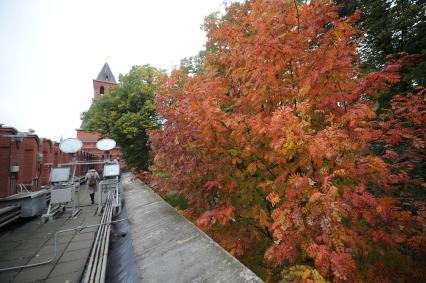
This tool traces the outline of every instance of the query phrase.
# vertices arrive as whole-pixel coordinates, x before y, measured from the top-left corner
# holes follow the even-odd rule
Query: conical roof
[[[108,64],[109,63],[105,63],[102,68],[96,80],[101,81],[116,83],[116,81],[112,72]]]

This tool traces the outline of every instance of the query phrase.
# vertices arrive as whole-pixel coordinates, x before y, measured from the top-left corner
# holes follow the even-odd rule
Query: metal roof
[[[114,76],[108,64],[109,63],[105,63],[102,68],[99,74],[98,75],[96,80],[101,81],[109,82],[114,83],[116,83],[115,77]]]

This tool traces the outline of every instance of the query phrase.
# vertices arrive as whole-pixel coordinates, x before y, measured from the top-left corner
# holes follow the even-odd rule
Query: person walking
[[[87,181],[87,184],[90,195],[91,200],[91,204],[94,204],[94,198],[97,186],[97,181],[100,180],[99,174],[98,174],[96,170],[92,168],[93,169],[89,169],[89,170],[85,176],[85,181]]]

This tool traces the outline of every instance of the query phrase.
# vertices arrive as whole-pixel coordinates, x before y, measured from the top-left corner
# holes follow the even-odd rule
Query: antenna
[[[96,144],[97,149],[104,151],[109,151],[115,147],[116,145],[116,144],[115,140],[108,138],[103,139],[99,140]]]
[[[69,138],[62,141],[61,142],[59,146],[60,150],[65,153],[75,153],[81,150],[81,149],[83,145],[82,143],[79,139],[75,138]]]

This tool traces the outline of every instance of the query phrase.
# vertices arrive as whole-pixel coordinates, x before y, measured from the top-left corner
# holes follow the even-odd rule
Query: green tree
[[[147,130],[158,128],[161,122],[156,112],[154,102],[155,92],[158,86],[158,80],[163,72],[149,65],[133,66],[129,73],[119,76],[119,83],[118,87],[112,89],[98,101],[92,105],[88,111],[81,114],[82,124],[82,129],[99,132],[104,136],[108,136],[116,140],[122,151],[122,156],[125,160],[128,166],[146,170],[150,163]]]
[[[400,83],[394,86],[391,92],[384,94],[379,99],[380,105],[387,105],[394,93],[408,91],[412,91],[416,85],[426,85],[426,36],[426,6],[424,0],[334,0],[335,3],[342,5],[339,12],[340,16],[349,16],[358,8],[362,14],[357,26],[366,34],[364,43],[360,50],[366,71],[377,70],[382,68],[389,55],[404,54],[419,56],[414,64],[405,66],[402,70],[402,79]]]
[[[204,72],[204,66],[203,61],[205,57],[207,52],[206,50],[202,50],[195,56],[185,57],[185,58],[181,60],[181,66],[182,68],[187,74],[192,75],[196,75],[200,74]]]

